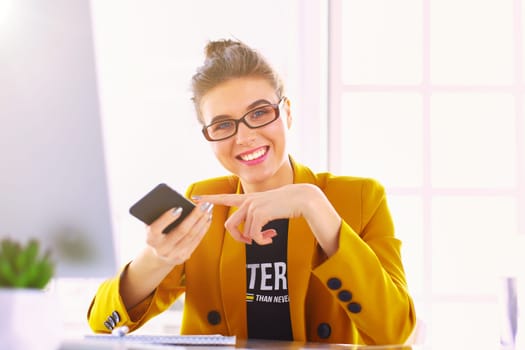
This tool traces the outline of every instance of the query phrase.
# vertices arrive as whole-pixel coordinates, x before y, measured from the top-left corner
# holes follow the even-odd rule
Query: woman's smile
[[[265,160],[269,150],[269,146],[262,146],[264,147],[259,147],[255,149],[239,154],[236,158],[243,162],[244,164],[249,165],[253,165],[258,164],[264,161]]]

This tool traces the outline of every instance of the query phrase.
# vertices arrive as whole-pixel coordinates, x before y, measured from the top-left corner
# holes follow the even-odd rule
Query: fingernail
[[[182,214],[183,208],[181,207],[177,207],[173,209],[171,213],[173,217],[177,216],[180,216],[181,212]]]
[[[212,215],[210,215],[212,214],[208,215],[207,221],[210,222],[212,219]]]
[[[202,197],[199,195],[193,195],[190,197],[194,200],[200,200]]]
[[[213,208],[213,204],[209,202],[205,202],[201,205],[200,210],[203,212],[208,212],[212,210],[209,208]]]

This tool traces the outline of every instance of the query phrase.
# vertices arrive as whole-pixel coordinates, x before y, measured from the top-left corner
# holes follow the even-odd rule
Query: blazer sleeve
[[[175,267],[161,282],[152,294],[136,306],[127,311],[119,293],[120,285],[120,279],[121,273],[114,277],[103,282],[99,287],[92,301],[87,314],[88,322],[91,329],[96,332],[105,333],[111,332],[111,327],[120,326],[125,325],[129,327],[130,331],[135,330],[143,325],[150,319],[164,311],[181,295],[186,291],[185,282],[185,264]],[[185,194],[188,198],[196,191],[199,193],[231,193],[235,190],[238,181],[232,176],[224,176],[192,184],[188,187]],[[122,270],[123,271],[127,268],[127,264]]]
[[[119,293],[121,272],[116,276],[103,282],[99,287],[92,301],[87,313],[88,323],[91,329],[97,333],[110,333],[112,328],[126,325],[132,332],[143,325],[150,319],[164,311],[184,292],[183,265],[179,265],[172,270],[164,279],[152,294],[136,306],[127,310]],[[122,270],[122,272],[127,268],[127,264]]]
[[[351,184],[349,191],[348,181],[332,185],[327,194],[343,219],[340,230],[339,247],[337,252],[314,268],[313,272],[345,310],[347,316],[357,328],[360,336],[369,344],[401,344],[407,339],[415,325],[415,311],[412,299],[408,291],[401,255],[401,243],[394,235],[394,228],[383,187],[374,180],[367,179]],[[350,292],[350,300],[346,297],[341,299],[341,291]]]

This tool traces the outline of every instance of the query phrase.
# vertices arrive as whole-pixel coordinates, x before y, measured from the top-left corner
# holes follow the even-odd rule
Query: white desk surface
[[[216,350],[229,349],[278,349],[289,350],[312,349],[330,349],[363,350],[422,350],[427,348],[415,346],[392,345],[384,346],[370,346],[343,344],[303,343],[305,342],[272,341],[262,340],[238,340],[235,346],[211,346],[191,345],[187,346],[183,345],[160,345],[142,344],[134,342],[126,342],[124,337],[122,341],[106,341],[86,339],[87,340],[69,340],[62,343],[58,350],[198,350],[211,348]]]

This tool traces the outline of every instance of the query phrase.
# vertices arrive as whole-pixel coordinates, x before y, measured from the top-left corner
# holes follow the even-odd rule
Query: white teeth
[[[245,161],[250,161],[258,158],[262,156],[266,153],[266,149],[264,148],[262,148],[250,154],[246,154],[241,156],[241,159]]]

